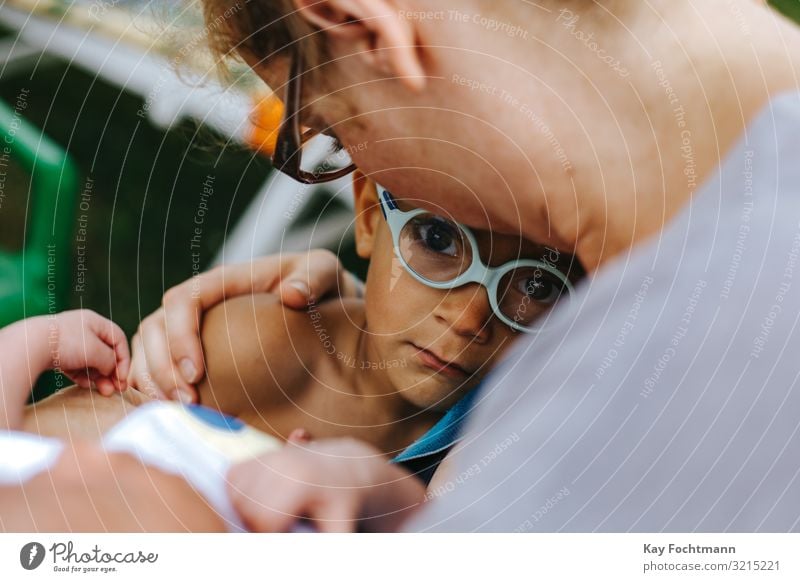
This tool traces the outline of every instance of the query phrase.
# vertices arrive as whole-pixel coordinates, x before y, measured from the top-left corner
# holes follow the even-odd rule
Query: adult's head
[[[360,169],[401,196],[422,197],[472,226],[514,233],[576,254],[590,270],[658,229],[684,204],[740,134],[747,121],[771,94],[796,84],[789,54],[800,54],[794,27],[754,0],[542,0],[538,2],[480,0],[255,0],[234,6],[220,0],[203,0],[217,49],[238,53],[276,90],[283,91],[292,50],[302,54],[305,64],[303,122],[319,129],[329,128],[350,151]]]

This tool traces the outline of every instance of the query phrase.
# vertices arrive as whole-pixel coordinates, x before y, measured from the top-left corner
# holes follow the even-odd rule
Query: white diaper
[[[209,501],[232,531],[244,531],[241,522],[235,514],[226,494],[226,475],[231,465],[283,446],[280,441],[244,424],[238,420],[201,406],[185,406],[170,402],[154,402],[137,408],[103,437],[102,444],[107,451],[129,453],[146,463],[169,473],[181,476]],[[51,467],[63,449],[62,441],[19,432],[0,433],[0,484],[18,484]]]
[[[62,441],[54,439],[44,438],[33,434],[11,431],[0,433],[0,485],[19,484],[26,481],[36,474],[50,467],[59,455],[63,447]]]

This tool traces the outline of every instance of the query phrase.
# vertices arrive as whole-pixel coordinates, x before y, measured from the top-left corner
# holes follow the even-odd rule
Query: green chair
[[[0,157],[6,167],[11,159],[31,177],[26,206],[24,243],[21,251],[12,252],[0,250],[0,327],[25,317],[56,312],[64,308],[72,278],[72,238],[78,191],[78,171],[65,151],[36,128],[22,118],[19,113],[0,100]],[[8,218],[0,211],[0,229]],[[11,190],[14,186],[6,182],[4,187]]]

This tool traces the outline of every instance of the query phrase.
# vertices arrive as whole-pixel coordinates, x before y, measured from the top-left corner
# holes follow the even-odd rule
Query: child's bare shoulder
[[[282,305],[277,296],[270,294],[255,294],[230,299],[208,311],[202,324],[202,337],[205,355],[207,375],[199,387],[201,399],[206,404],[211,396],[221,405],[220,399],[226,400],[225,411],[234,413],[246,402],[252,400],[256,388],[261,398],[271,399],[270,394],[279,399],[290,397],[294,391],[303,389],[316,364],[326,358],[325,351],[326,342],[334,342],[348,322],[339,301],[331,301],[309,306],[306,310],[295,310]],[[261,390],[270,386],[278,390]],[[238,404],[230,399],[239,400]]]
[[[315,338],[319,340],[321,335],[339,335],[358,325],[363,313],[363,300],[333,298],[317,304],[309,304],[305,310],[295,309],[284,306],[275,294],[262,293],[232,298],[208,311],[203,324],[204,343],[207,336],[211,343],[215,342],[214,336],[222,335],[228,337],[242,348],[255,342],[265,348],[296,351],[300,355],[313,355],[316,346],[306,341]]]
[[[280,367],[289,371],[295,367],[290,365],[293,361],[301,364],[307,355],[309,333],[308,316],[305,312],[284,307],[275,295],[265,293],[237,297],[227,300],[206,312],[202,328],[202,339],[207,358],[212,361],[221,359],[220,356],[226,356],[238,367],[268,358],[274,363],[280,361]]]

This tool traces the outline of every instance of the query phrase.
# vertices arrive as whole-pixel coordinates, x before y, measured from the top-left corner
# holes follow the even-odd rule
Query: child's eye
[[[554,304],[559,298],[563,291],[563,283],[558,280],[554,280],[541,271],[537,270],[532,276],[518,280],[518,291],[527,296],[531,300],[541,304],[550,305]]]
[[[437,253],[445,254],[451,257],[455,257],[461,255],[461,238],[457,229],[450,223],[442,219],[435,217],[428,217],[424,219],[417,221],[414,227],[415,233],[417,240],[422,242],[427,249]]]

